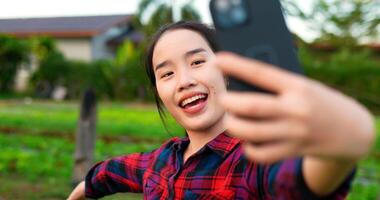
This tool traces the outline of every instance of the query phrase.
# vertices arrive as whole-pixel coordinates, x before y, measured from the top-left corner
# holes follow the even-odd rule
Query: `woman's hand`
[[[75,188],[67,199],[68,200],[84,200],[85,198],[85,183],[83,180],[82,182],[78,184],[76,188]]]
[[[228,112],[225,123],[229,133],[236,137],[246,141],[245,150],[246,156],[250,159],[258,162],[269,163],[295,156],[302,156],[306,155],[321,159],[329,159],[347,161],[356,161],[368,153],[374,140],[375,131],[374,126],[374,120],[370,113],[353,99],[338,92],[318,82],[283,70],[261,62],[252,60],[228,53],[218,53],[216,61],[216,65],[227,75],[232,76],[275,93],[277,95],[249,92],[228,92],[220,97],[221,103]]]

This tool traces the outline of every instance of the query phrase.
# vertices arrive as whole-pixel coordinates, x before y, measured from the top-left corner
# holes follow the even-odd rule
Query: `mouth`
[[[187,113],[192,114],[198,113],[200,111],[205,107],[208,96],[208,94],[204,93],[198,93],[183,99],[183,100],[180,101],[179,106],[180,107]]]

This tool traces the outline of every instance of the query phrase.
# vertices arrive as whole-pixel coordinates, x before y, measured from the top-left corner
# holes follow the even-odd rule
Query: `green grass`
[[[349,200],[367,200],[376,199],[380,198],[380,116],[376,120],[376,124],[377,136],[372,152],[366,158],[359,162],[358,166],[358,170],[355,178],[353,182],[353,186],[351,191],[348,197]]]
[[[98,117],[97,130],[99,135],[117,135],[128,136],[132,138],[145,139],[155,139],[161,141],[165,140],[173,136],[183,136],[183,130],[176,124],[172,118],[167,119],[168,128],[169,132],[166,131],[154,107],[150,105],[146,107],[142,106],[131,106],[120,104],[105,104],[98,105]],[[73,134],[77,128],[77,122],[79,114],[79,105],[75,103],[64,103],[66,104],[40,102],[28,104],[9,102],[0,103],[0,127],[21,129],[32,133],[49,132]]]
[[[18,102],[0,101],[0,200],[17,199],[65,199],[72,189],[71,182],[71,172],[73,166],[74,136],[76,129],[76,121],[78,117],[78,106],[75,102],[67,103],[38,102],[28,105]],[[99,106],[98,127],[99,136],[96,145],[95,160],[98,161],[115,156],[136,152],[149,151],[158,147],[165,140],[171,137],[164,129],[154,107],[150,105],[141,105],[101,103]],[[378,197],[380,189],[380,138],[378,137],[371,154],[365,159],[360,162],[352,190],[348,198],[349,200],[374,199]],[[109,200],[128,199],[142,199],[141,194],[119,194],[104,198]],[[183,136],[183,130],[170,118],[168,122],[172,135]],[[377,131],[380,136],[380,118],[377,118]]]
[[[73,166],[73,158],[74,146],[73,141],[57,138],[49,138],[41,136],[15,135],[4,134],[0,132],[0,184],[1,182],[0,197],[8,199],[63,199],[68,195],[71,190],[71,174]],[[112,157],[135,152],[143,152],[153,150],[161,144],[140,143],[134,144],[127,144],[118,142],[106,143],[101,140],[97,140],[96,147],[95,160],[100,161]],[[16,191],[21,187],[30,192],[21,194]],[[52,192],[49,185],[54,185]],[[41,191],[41,193],[36,193],[32,191]],[[55,186],[58,184],[59,189]],[[8,192],[14,190],[15,192]]]

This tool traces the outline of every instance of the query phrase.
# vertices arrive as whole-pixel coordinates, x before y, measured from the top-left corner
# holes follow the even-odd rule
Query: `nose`
[[[196,85],[196,81],[193,76],[190,70],[186,69],[181,69],[183,70],[179,70],[177,77],[178,77],[178,82],[177,86],[178,91],[182,91],[183,90],[188,89]]]

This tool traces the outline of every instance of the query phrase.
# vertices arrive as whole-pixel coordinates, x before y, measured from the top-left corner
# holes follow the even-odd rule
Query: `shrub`
[[[38,68],[31,77],[30,82],[33,89],[38,97],[47,98],[49,97],[55,86],[64,84],[66,80],[64,75],[68,73],[69,71],[68,63],[62,54],[58,52],[51,52],[42,59]]]
[[[300,58],[305,70],[307,76],[318,80],[341,91],[346,94],[356,99],[368,107],[374,112],[379,113],[380,109],[380,65],[379,61],[375,59],[371,52],[367,50],[359,50],[355,52],[344,49],[330,54],[325,57],[318,56],[317,54],[303,46],[299,51]]]
[[[87,88],[94,89],[98,97],[102,98],[111,99],[133,100],[137,98],[141,100],[152,100],[153,95],[147,92],[148,84],[149,83],[141,63],[142,49],[135,46],[131,41],[125,41],[118,51],[115,59],[111,60],[99,60],[88,63],[80,61],[68,60],[60,53],[56,51],[45,53],[40,62],[39,68],[32,76],[31,81],[32,89],[38,97],[43,97],[47,98],[51,96],[53,89],[58,86],[63,86],[67,88],[67,98],[77,99],[81,97],[81,93]]]
[[[29,53],[29,45],[27,41],[23,40],[19,40],[10,36],[0,35],[0,93],[6,93],[11,91],[14,82],[15,76],[19,67],[22,63],[26,63],[28,61]]]

